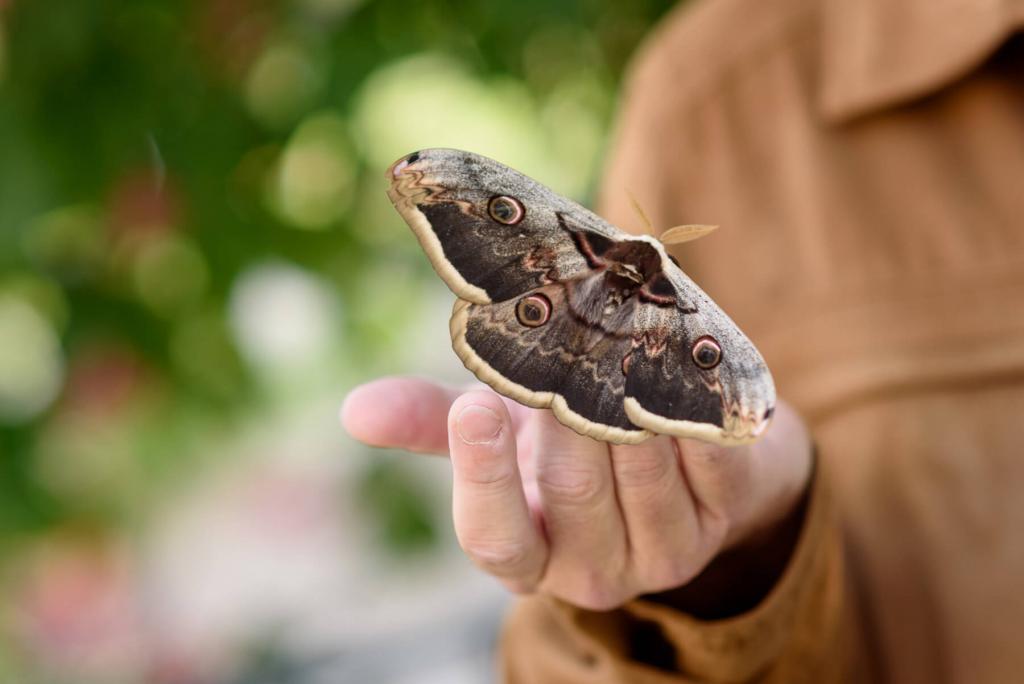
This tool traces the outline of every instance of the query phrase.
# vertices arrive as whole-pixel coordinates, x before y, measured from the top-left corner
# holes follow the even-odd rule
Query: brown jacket
[[[774,371],[780,394],[796,405],[812,424],[821,459],[800,541],[780,582],[753,611],[727,619],[708,622],[642,599],[610,613],[587,613],[543,597],[522,600],[508,622],[503,644],[503,669],[510,682],[818,682],[1024,682],[1024,39],[1013,35],[1024,22],[1024,2],[1002,0],[716,0],[682,6],[650,39],[631,74],[603,196],[602,214],[623,227],[639,225],[628,190],[660,228],[682,223],[720,223],[717,234],[677,250],[684,267],[756,342]]]

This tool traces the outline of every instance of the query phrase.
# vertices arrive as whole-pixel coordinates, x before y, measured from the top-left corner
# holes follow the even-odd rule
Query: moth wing
[[[535,327],[524,326],[516,319],[516,301],[480,304],[457,299],[451,321],[453,347],[468,369],[498,392],[528,406],[539,408],[550,407],[561,422],[578,432],[596,439],[617,443],[637,443],[651,436],[650,432],[638,427],[626,415],[624,405],[626,379],[623,373],[623,359],[630,351],[631,337],[611,336],[580,323],[567,306],[565,289],[557,283],[537,290],[551,301],[550,319],[543,325]]]
[[[674,267],[665,271],[681,302],[687,302],[686,306],[665,307],[646,304],[638,307],[634,319],[635,338],[624,389],[624,409],[632,423],[651,432],[704,440],[723,445],[750,443],[763,431],[775,408],[775,390],[771,375],[760,353],[724,312],[679,269]],[[720,362],[711,369],[699,368],[693,357],[693,345],[702,337],[710,337],[720,348]]]
[[[753,440],[769,422],[775,399],[771,376],[757,350],[719,308],[669,259],[662,244],[650,237],[630,237],[591,212],[498,162],[461,150],[430,149],[402,158],[388,170],[390,199],[417,236],[437,272],[459,298],[451,322],[453,345],[467,367],[497,391],[530,406],[551,407],[561,422],[589,436],[614,442],[638,442],[657,432],[729,444]],[[545,294],[553,305],[549,321],[533,327],[517,320],[516,301],[532,291]],[[698,368],[693,359],[693,344],[705,334],[717,340],[724,358],[713,368]],[[637,298],[620,296],[610,313],[606,286],[623,293],[622,280],[643,283]],[[685,241],[707,232],[706,226],[670,230],[662,237],[669,243]],[[504,203],[502,212],[491,209],[497,197]],[[608,271],[619,281],[602,280]],[[572,295],[575,310],[565,304]]]
[[[437,273],[458,297],[478,304],[508,300],[545,285],[580,277],[591,269],[585,249],[574,235],[592,235],[596,250],[624,237],[621,231],[577,203],[559,195],[529,177],[486,157],[459,150],[432,149],[420,151],[394,163],[387,173],[390,183],[388,194],[396,208],[415,233]],[[512,223],[502,223],[490,215],[489,206],[494,197],[511,197],[522,209],[522,215]]]

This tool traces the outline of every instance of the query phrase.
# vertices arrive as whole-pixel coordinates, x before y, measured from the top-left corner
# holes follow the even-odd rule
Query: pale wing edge
[[[535,408],[550,408],[561,423],[578,433],[596,440],[620,444],[638,444],[654,436],[649,430],[628,430],[591,421],[571,410],[564,397],[556,392],[540,392],[534,391],[509,379],[491,366],[472,349],[465,337],[470,302],[460,299],[455,302],[450,323],[450,331],[454,350],[464,364],[476,377],[499,393],[527,406]]]
[[[752,443],[757,440],[759,435],[746,435],[742,437],[737,437],[729,434],[724,429],[710,423],[669,419],[644,409],[635,397],[630,396],[624,399],[624,406],[625,412],[630,421],[654,433],[669,435],[682,438],[692,438],[722,446],[735,446]]]
[[[395,208],[413,231],[437,274],[457,297],[478,304],[486,304],[492,301],[485,290],[468,282],[445,256],[442,245],[426,216],[418,208],[411,197],[404,195],[393,186],[388,189],[388,194]]]

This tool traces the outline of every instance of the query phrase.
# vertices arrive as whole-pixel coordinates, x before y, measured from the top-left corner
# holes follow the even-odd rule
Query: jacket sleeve
[[[565,683],[756,682],[773,683],[858,681],[857,670],[865,666],[850,625],[841,537],[820,465],[815,471],[798,541],[779,580],[764,598],[748,612],[722,620],[703,620],[650,600],[638,599],[614,611],[596,613],[579,609],[549,597],[530,597],[519,602],[505,625],[501,656],[504,679],[511,684]]]

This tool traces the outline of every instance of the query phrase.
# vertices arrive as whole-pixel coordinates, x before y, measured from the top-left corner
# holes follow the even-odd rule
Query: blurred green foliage
[[[370,511],[370,516],[390,549],[401,555],[428,547],[436,541],[438,535],[432,524],[433,516],[432,503],[405,471],[394,467],[386,459],[375,459],[369,467],[360,490],[363,505]]]
[[[638,40],[670,3],[665,0],[466,1],[254,0],[81,0],[71,3],[0,1],[0,542],[8,552],[34,534],[60,526],[130,527],[143,517],[160,482],[200,465],[209,448],[246,421],[381,371],[416,365],[408,349],[425,282],[436,282],[418,248],[385,201],[381,172],[392,159],[423,146],[458,146],[489,154],[584,200],[596,177],[621,73]],[[398,493],[405,502],[392,532],[405,540],[431,534],[415,522],[417,501],[402,478],[374,470],[367,490],[381,502]]]
[[[220,447],[250,425],[267,426],[376,373],[432,369],[432,360],[451,351],[417,348],[417,329],[424,321],[447,317],[441,287],[412,237],[385,199],[382,174],[389,161],[424,146],[454,146],[493,156],[585,202],[596,180],[623,69],[641,37],[671,3],[667,0],[516,0],[416,0],[80,0],[70,3],[0,0],[0,574],[17,567],[20,556],[47,558],[47,539],[72,539],[68,558],[103,558],[88,545],[112,531],[141,534],[167,484],[197,475],[234,451]],[[433,542],[432,501],[398,459],[384,457],[361,473],[359,504],[394,550],[415,550]],[[9,679],[7,657],[0,646],[0,679]]]

